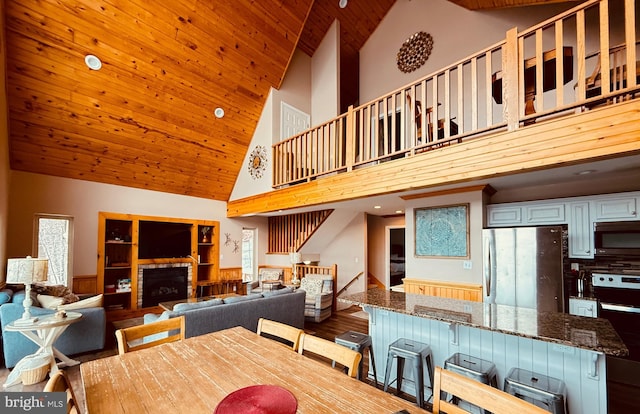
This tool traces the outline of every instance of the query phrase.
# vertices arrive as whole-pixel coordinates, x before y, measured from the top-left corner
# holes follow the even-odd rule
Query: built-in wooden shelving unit
[[[219,221],[146,216],[115,213],[99,212],[98,230],[97,277],[97,291],[104,294],[104,307],[110,314],[110,319],[119,319],[118,315],[129,315],[141,309],[138,303],[138,266],[152,264],[190,263],[192,270],[191,285],[187,295],[195,296],[198,286],[217,281],[219,277]],[[169,223],[183,224],[182,228],[189,232],[182,241],[184,245],[179,257],[166,257],[166,252],[159,253],[159,257],[153,257],[154,250],[149,248],[148,242],[140,237],[140,222]],[[165,245],[171,246],[172,241],[168,239]]]

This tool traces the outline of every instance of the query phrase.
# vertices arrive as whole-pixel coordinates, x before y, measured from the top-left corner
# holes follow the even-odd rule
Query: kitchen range
[[[608,319],[629,349],[629,359],[640,361],[640,270],[619,270],[615,273],[593,272],[592,277],[593,295],[598,301],[600,308],[599,317]]]

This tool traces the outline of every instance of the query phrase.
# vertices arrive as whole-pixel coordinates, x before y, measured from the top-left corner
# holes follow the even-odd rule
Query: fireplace
[[[189,271],[188,267],[164,267],[160,268],[148,268],[142,270],[142,307],[149,307],[156,306],[161,302],[185,299],[188,297],[188,281]]]

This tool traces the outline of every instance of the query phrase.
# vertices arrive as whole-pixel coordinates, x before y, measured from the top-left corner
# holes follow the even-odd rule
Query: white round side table
[[[38,316],[38,319],[34,322],[26,324],[20,324],[19,320],[12,322],[6,326],[5,331],[14,332],[19,332],[40,347],[33,355],[47,355],[50,359],[51,369],[51,373],[57,372],[58,367],[79,365],[79,361],[71,359],[54,347],[55,342],[69,325],[78,321],[82,318],[82,314],[77,312],[66,312],[66,317],[62,318],[58,317],[54,314]],[[18,362],[7,378],[4,387],[15,385],[21,382],[21,374],[24,369],[27,369],[27,365],[28,358],[25,357]],[[56,362],[56,359],[60,360],[60,364]]]

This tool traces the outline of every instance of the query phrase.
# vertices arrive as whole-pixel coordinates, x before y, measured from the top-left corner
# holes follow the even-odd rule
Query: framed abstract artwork
[[[415,209],[415,256],[469,258],[469,204],[422,208]]]

